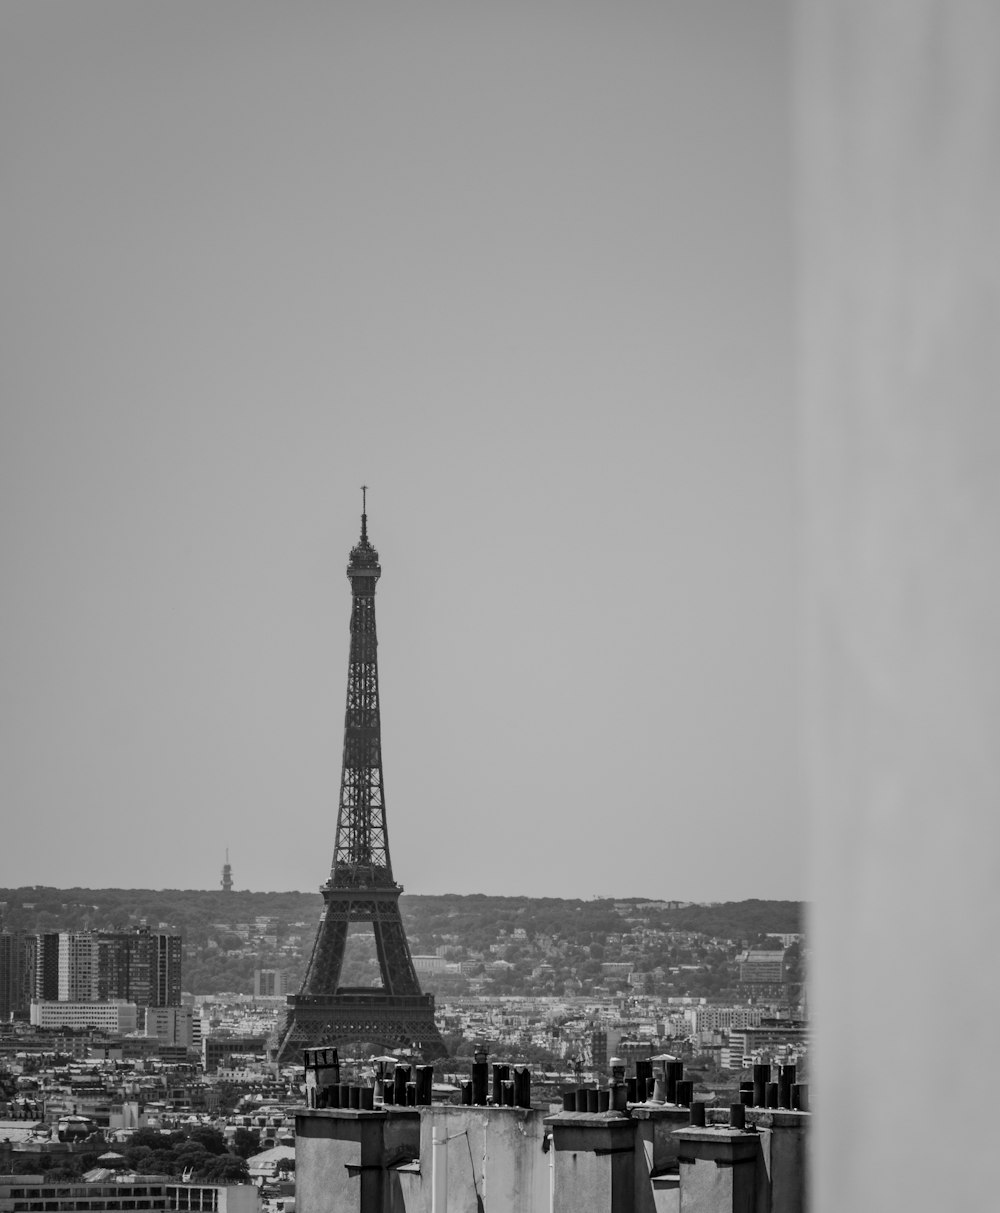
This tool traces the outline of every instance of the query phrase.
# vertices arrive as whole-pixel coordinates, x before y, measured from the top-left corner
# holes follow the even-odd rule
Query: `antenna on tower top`
[[[363,542],[367,541],[367,528],[366,505],[366,496],[368,485],[361,485],[363,496],[362,529],[361,536]]]

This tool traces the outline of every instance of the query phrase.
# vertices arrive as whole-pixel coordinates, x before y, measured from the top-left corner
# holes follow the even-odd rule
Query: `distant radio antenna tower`
[[[232,870],[229,860],[228,847],[225,854],[225,861],[222,871],[221,889],[225,893],[231,893],[233,889],[232,876]]]

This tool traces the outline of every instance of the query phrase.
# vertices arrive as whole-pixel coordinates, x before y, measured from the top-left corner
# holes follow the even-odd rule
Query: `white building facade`
[[[60,1001],[31,1002],[30,1023],[38,1028],[90,1028],[121,1035],[135,1032],[137,1025],[137,1004],[117,1000],[101,1002],[93,1001]]]

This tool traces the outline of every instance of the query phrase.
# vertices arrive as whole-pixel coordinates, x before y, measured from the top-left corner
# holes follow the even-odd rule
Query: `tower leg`
[[[302,987],[302,994],[318,994],[335,991],[338,987],[345,957],[348,923],[346,919],[336,920],[329,914],[329,907],[323,914]]]

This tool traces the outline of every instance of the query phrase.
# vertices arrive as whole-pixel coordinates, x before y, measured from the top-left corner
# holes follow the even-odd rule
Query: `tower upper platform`
[[[346,572],[352,583],[353,593],[374,593],[375,584],[381,574],[378,552],[369,541],[367,531],[367,516],[364,505],[361,520],[361,533],[359,541],[351,550]]]

